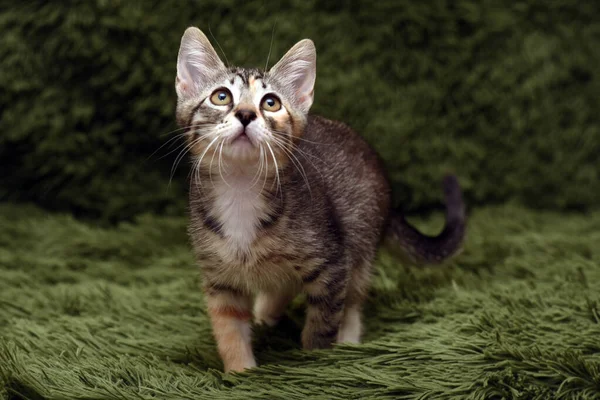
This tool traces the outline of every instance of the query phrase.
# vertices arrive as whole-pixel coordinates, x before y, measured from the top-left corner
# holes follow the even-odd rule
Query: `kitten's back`
[[[442,263],[460,251],[466,232],[466,214],[460,186],[455,176],[449,175],[444,178],[443,184],[446,206],[446,224],[438,236],[428,236],[421,233],[406,221],[402,213],[391,209],[391,187],[382,160],[366,141],[345,124],[316,116],[309,116],[304,136],[306,140],[300,143],[299,148],[314,157],[303,157],[320,167],[307,169],[313,173],[318,172],[313,178],[325,181],[325,189],[345,225],[352,227],[345,232],[350,236],[350,241],[360,251],[385,235],[389,239],[388,244],[408,261],[419,264],[433,264]],[[320,160],[315,163],[314,158]]]

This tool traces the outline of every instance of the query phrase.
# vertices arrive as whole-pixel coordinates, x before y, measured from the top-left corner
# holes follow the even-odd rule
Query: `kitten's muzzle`
[[[242,124],[245,127],[251,122],[257,118],[257,114],[253,110],[243,109],[239,109],[235,114],[235,116]]]
[[[254,140],[252,139],[250,134],[249,134],[247,125],[243,125],[245,126],[240,127],[238,132],[233,135],[231,135],[228,141],[229,144],[236,143],[240,143],[245,142],[253,146],[255,145]]]

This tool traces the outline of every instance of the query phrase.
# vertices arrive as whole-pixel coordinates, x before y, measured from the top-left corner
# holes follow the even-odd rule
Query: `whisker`
[[[267,142],[265,142],[273,158],[273,159],[275,166],[277,182],[277,188],[281,191],[281,184],[280,180],[278,164],[276,158],[272,149],[269,143]],[[283,195],[282,192],[281,193],[281,195]]]
[[[185,143],[181,145],[172,150],[168,153],[158,158],[158,160],[162,159],[168,156],[182,147]],[[203,139],[209,136],[211,134],[206,133],[205,134],[199,135],[197,135],[197,138]],[[174,139],[178,137],[182,137],[187,134],[186,133],[176,136]],[[170,141],[173,140],[172,138]],[[161,146],[162,147],[165,145]]]
[[[321,178],[321,180],[325,180],[320,168],[306,156],[312,156],[309,154],[304,152],[297,147],[292,145],[292,150],[286,148],[284,143],[277,138],[273,137],[274,142],[287,154],[294,160],[302,167],[302,171],[299,170],[303,176],[307,184],[309,191],[311,191],[306,172],[300,160],[296,157],[294,153],[301,155],[312,167],[319,175]],[[316,159],[324,164],[322,160],[317,157],[312,157]]]
[[[190,177],[188,178],[192,179],[191,173],[192,174],[193,172],[193,178],[197,184],[198,186],[197,188],[198,192],[201,192],[202,185],[201,182],[201,174],[200,170],[201,166],[199,160],[195,160],[193,164],[192,169],[190,172]]]
[[[261,195],[259,194],[262,194],[265,188],[267,182],[268,174],[268,170],[269,166],[268,161],[268,157],[265,151],[264,156],[265,154],[265,162],[266,166],[265,171],[265,177],[263,181],[263,185],[257,197]],[[261,144],[261,146],[261,151],[263,148]]]
[[[166,142],[160,146],[160,147],[147,157],[145,161],[149,161],[154,155],[164,147],[170,143],[178,139],[180,139],[184,137],[186,133],[182,133],[184,134],[180,134],[170,139]],[[163,158],[165,157],[160,157]]]
[[[188,179],[191,179],[193,173],[195,177],[195,175],[198,164],[198,157],[196,157],[196,158],[192,160],[192,166],[189,173],[188,174]],[[198,143],[197,141],[194,143]]]
[[[166,133],[160,135],[160,137],[168,136],[169,135],[175,133],[179,131],[186,131],[181,133],[180,133],[163,144],[149,156],[146,160],[146,161],[150,160],[153,156],[165,146],[174,141],[181,138],[186,136],[189,133],[187,131],[193,128],[195,128],[195,126],[185,126],[187,127],[182,127]],[[167,156],[172,153],[168,153],[168,154],[161,157],[158,159],[161,159]]]
[[[268,65],[272,50],[274,36],[275,28],[277,23],[277,19],[276,19],[273,26],[272,30],[272,34],[271,39],[270,46],[266,62],[265,67],[265,71],[266,73],[268,69]]]
[[[308,156],[314,158],[316,158],[318,161],[323,162],[322,160],[317,157],[303,151],[292,143],[291,146],[291,150],[286,148],[286,143],[284,142],[280,139],[276,137],[272,137],[272,140],[280,145],[281,148],[291,154],[294,152],[296,152],[304,157],[307,162],[309,162],[314,169],[320,172],[316,165],[311,161],[306,157]]]
[[[216,154],[217,152],[215,147],[215,151],[213,151],[213,155],[209,166],[209,177],[211,184],[213,188],[215,187],[212,175],[212,164],[214,160]],[[217,147],[219,147],[219,144],[217,144]]]
[[[314,144],[323,145],[337,145],[339,144],[331,143],[326,143],[313,141],[300,137],[294,137],[294,140],[298,140]],[[288,138],[289,134],[286,132],[280,131],[272,128],[271,132],[275,133],[281,136]]]
[[[193,160],[192,165],[192,169],[191,167],[190,172],[188,175],[188,179],[192,180],[193,179],[198,185],[198,192],[200,192],[202,188],[202,181],[200,173],[200,171],[202,159],[201,157],[197,157]]]
[[[322,176],[320,169],[316,166],[314,162],[313,162],[307,157],[310,157],[325,165],[324,161],[318,157],[308,153],[302,150],[296,145],[294,143],[290,143],[290,147],[291,146],[293,151],[298,153],[298,154],[303,156],[306,161],[310,163],[313,168]],[[274,141],[278,141],[283,147],[285,147],[285,143],[279,138],[275,136],[271,136]]]
[[[175,133],[179,131],[185,130],[189,130],[197,127],[193,125],[190,126],[187,126],[178,128],[173,130],[159,135],[159,137],[163,137]]]
[[[259,147],[260,151],[259,166],[257,171],[251,182],[250,181],[251,184],[248,190],[251,190],[258,182],[259,181],[263,166],[263,149],[262,145]]]
[[[217,45],[224,57],[227,65],[229,67],[230,65],[226,55],[215,36],[213,34],[210,25],[209,26],[209,32],[211,36],[216,43]]]
[[[177,167],[182,158],[190,151],[192,147],[199,143],[202,140],[199,138],[189,143],[185,143],[177,148],[178,149],[182,147],[184,147],[183,148],[177,156],[176,156],[171,169],[171,180]]]
[[[217,135],[209,144],[207,147],[203,152],[199,159],[200,163],[212,145],[216,141],[220,138],[220,135]]]
[[[174,149],[170,151],[162,156],[157,159],[159,160],[163,159],[165,158],[177,151],[183,147],[184,147],[189,143],[185,142],[179,145]],[[196,140],[198,139],[193,139]],[[200,139],[202,139],[201,137]]]
[[[222,135],[217,135],[204,151],[198,162],[198,165],[196,173],[196,178],[199,186],[202,187],[202,181],[200,178],[200,171],[202,160],[215,141],[217,141],[221,136]],[[210,181],[213,186],[215,185],[212,179],[212,175],[211,171],[212,167],[212,163],[215,157],[216,151],[216,147],[214,152],[213,150],[213,155],[210,161],[210,163],[208,169],[208,175],[210,179]],[[217,147],[219,146],[217,143]]]
[[[170,179],[169,180],[168,187],[170,187],[175,172],[179,164],[183,159],[188,152],[198,143],[203,139],[201,138],[197,138],[199,139],[196,139],[190,143],[185,145],[184,149],[179,153],[175,160],[171,169]]]
[[[222,170],[221,164],[222,156],[222,152],[224,141],[222,141],[220,145],[219,154],[218,164],[219,168],[219,173],[221,178],[226,185],[231,188],[231,187],[228,183],[223,175]]]
[[[286,148],[276,141],[274,141],[275,146],[276,145],[290,157],[290,159],[302,177],[306,184],[312,202],[312,192],[308,178],[305,170],[300,161],[290,150]]]
[[[263,144],[259,145],[260,153],[259,163],[259,167],[255,176],[256,178],[256,182],[251,185],[249,189],[249,191],[254,188],[259,181],[264,167],[264,149],[262,145]],[[263,186],[260,191],[258,191],[256,196],[255,199],[261,196],[262,193],[264,189],[264,183],[263,181]],[[265,172],[265,176],[267,176],[266,174]],[[254,182],[254,177],[253,180]]]
[[[212,146],[220,137],[220,135],[217,135],[209,144],[202,154],[199,158],[197,163],[196,172],[197,181],[200,187],[202,187],[202,185],[200,177],[200,170],[202,161],[204,157],[209,150]]]

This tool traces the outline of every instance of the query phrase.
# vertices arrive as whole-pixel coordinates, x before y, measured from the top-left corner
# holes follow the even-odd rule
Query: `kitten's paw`
[[[360,342],[360,332],[347,330],[344,330],[339,332],[337,339],[337,343],[344,343],[359,344]]]
[[[291,297],[287,295],[279,294],[260,293],[255,300],[254,309],[254,321],[257,325],[264,324],[270,327],[275,326],[279,321],[285,310],[285,308]]]
[[[362,330],[360,312],[357,307],[350,307],[345,310],[344,317],[338,333],[337,339],[337,343],[352,343],[356,344],[360,343],[361,331]]]
[[[257,365],[254,359],[249,359],[251,360],[241,360],[228,364],[230,365],[225,365],[224,371],[225,373],[236,372],[241,372],[248,369],[256,367]]]
[[[280,318],[278,317],[274,317],[267,315],[262,315],[258,313],[255,313],[254,323],[257,325],[266,325],[270,327],[274,326],[278,323]]]

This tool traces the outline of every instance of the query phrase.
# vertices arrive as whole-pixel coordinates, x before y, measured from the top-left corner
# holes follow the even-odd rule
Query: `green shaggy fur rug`
[[[588,214],[562,214],[533,211],[510,205],[477,209],[471,216],[467,248],[454,263],[440,268],[407,267],[383,252],[378,262],[371,295],[365,310],[366,331],[362,345],[342,345],[328,351],[302,352],[298,341],[303,319],[303,299],[297,299],[278,328],[256,330],[255,351],[261,367],[240,375],[223,375],[199,288],[200,277],[187,244],[184,218],[143,217],[115,228],[103,228],[62,215],[49,215],[33,207],[0,205],[0,399],[318,399],[447,399],[520,398],[525,399],[600,398],[600,211]],[[441,226],[441,216],[415,221],[430,233]]]

